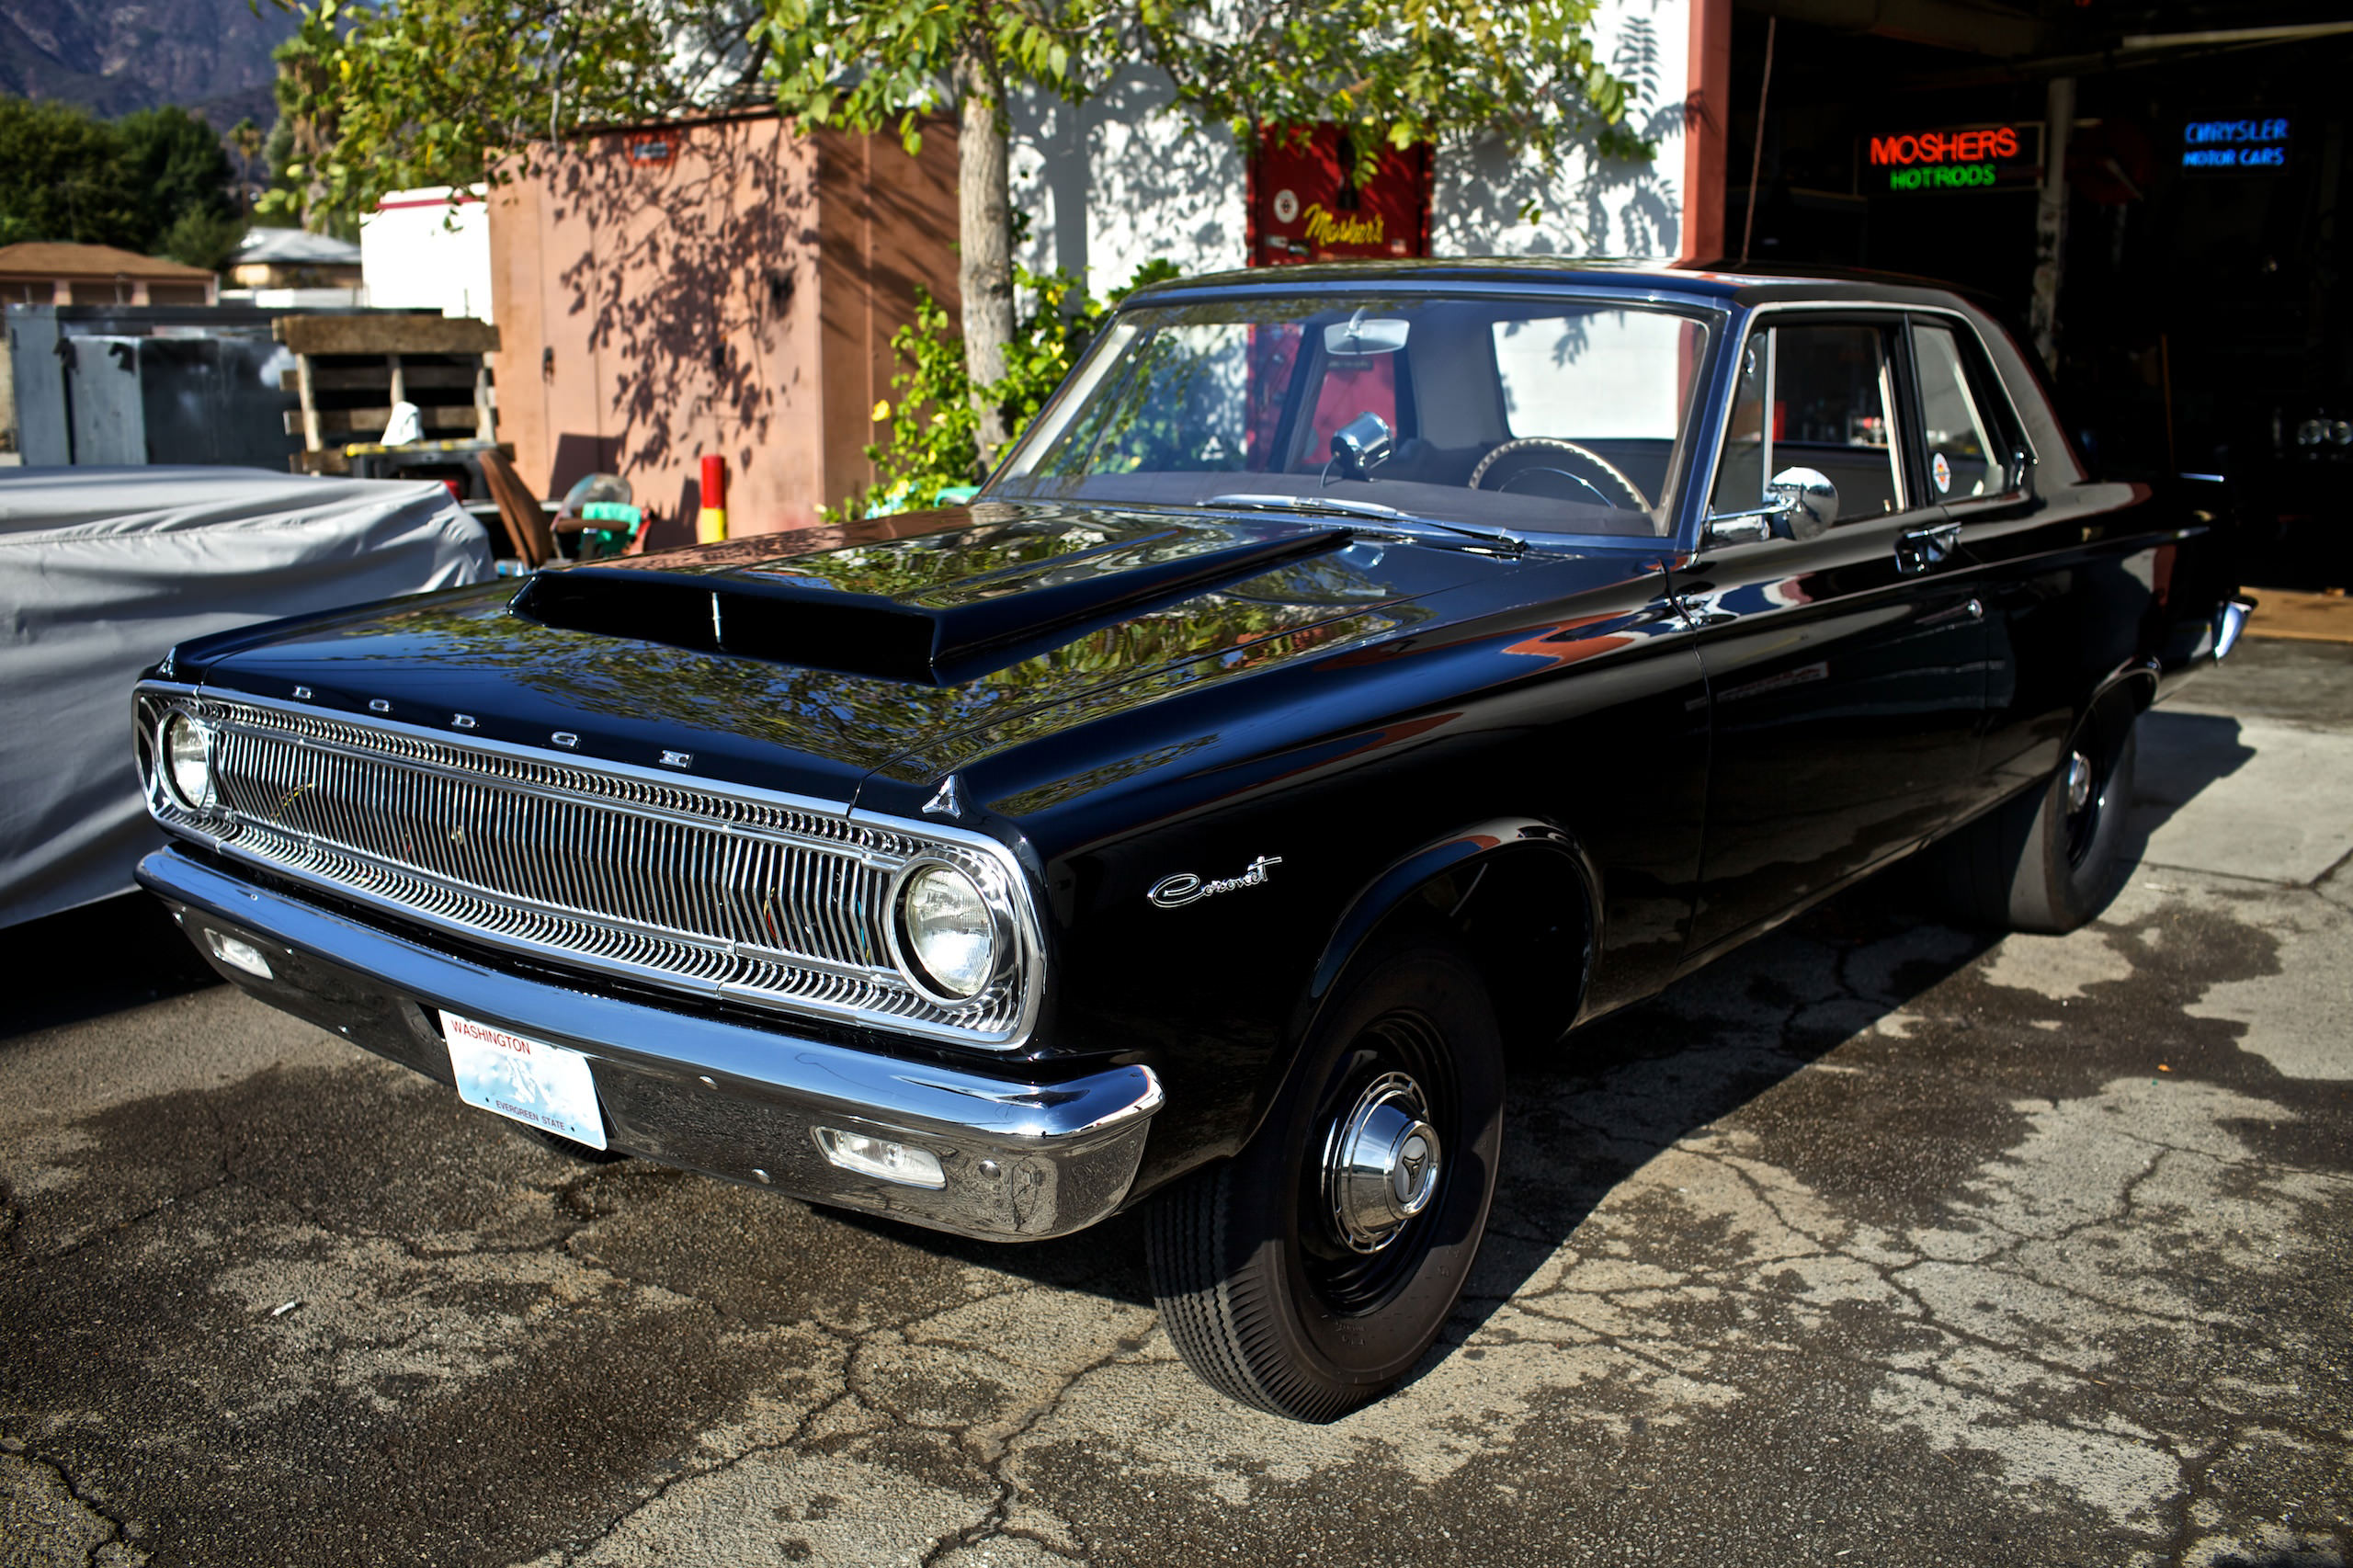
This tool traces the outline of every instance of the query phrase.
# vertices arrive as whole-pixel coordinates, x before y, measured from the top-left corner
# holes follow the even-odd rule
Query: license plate
[[[458,1091],[464,1102],[602,1151],[607,1146],[599,1106],[587,1058],[579,1052],[444,1012],[440,1013]]]

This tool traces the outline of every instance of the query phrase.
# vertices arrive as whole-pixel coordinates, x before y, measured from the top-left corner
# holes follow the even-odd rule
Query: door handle
[[[1716,608],[1707,598],[1690,595],[1677,595],[1671,597],[1669,602],[1691,629],[1699,630],[1737,619],[1737,615]]]
[[[1899,571],[1907,574],[1915,574],[1926,571],[1946,560],[1958,541],[1961,526],[1955,521],[1908,531],[1899,536],[1894,549]]]

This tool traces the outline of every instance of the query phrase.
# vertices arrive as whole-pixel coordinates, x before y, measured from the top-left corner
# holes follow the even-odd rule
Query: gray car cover
[[[162,841],[145,814],[133,761],[130,695],[137,675],[180,642],[248,623],[485,580],[494,573],[485,532],[438,483],[328,479],[231,467],[75,467],[0,470],[0,927],[131,890],[136,860]]]

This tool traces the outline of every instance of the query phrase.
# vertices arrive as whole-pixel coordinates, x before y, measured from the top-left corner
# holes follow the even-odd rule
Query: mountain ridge
[[[267,127],[274,119],[272,49],[295,30],[295,17],[266,0],[253,6],[244,0],[0,0],[0,92],[79,103],[108,118],[166,103],[199,111],[214,127],[224,130],[246,115]]]

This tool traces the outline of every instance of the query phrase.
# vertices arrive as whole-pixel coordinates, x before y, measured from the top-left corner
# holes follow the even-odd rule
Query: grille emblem
[[[576,747],[580,740],[576,733],[566,732],[554,732],[551,737],[552,744],[565,747]]]
[[[663,750],[660,759],[664,765],[682,767],[689,766],[693,760],[690,753],[672,750]]]
[[[473,716],[460,713],[452,715],[452,727],[462,730],[471,730],[476,728],[476,721]]]
[[[958,777],[952,772],[942,780],[936,793],[921,809],[926,814],[945,815],[951,818],[960,818],[963,813],[963,806]]]
[[[392,706],[388,699],[370,699],[368,705],[370,711],[381,714],[389,713]]]
[[[293,689],[293,697],[298,699],[307,700],[311,699],[313,695],[312,689],[306,686],[296,686]]]

